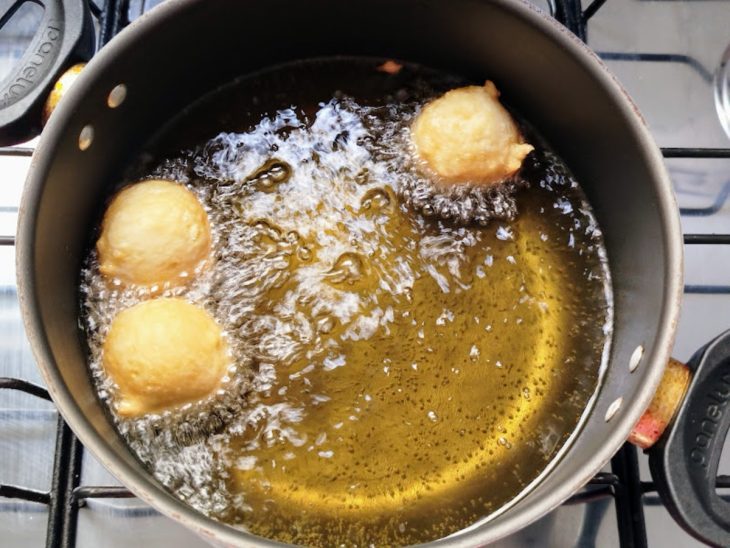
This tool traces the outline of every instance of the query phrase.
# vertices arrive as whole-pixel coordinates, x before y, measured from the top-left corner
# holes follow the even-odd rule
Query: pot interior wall
[[[51,377],[66,386],[54,391],[61,400],[74,401],[65,413],[84,440],[103,448],[102,460],[126,471],[141,471],[112,427],[88,379],[82,338],[79,331],[77,286],[80,263],[108,189],[151,134],[196,98],[237,76],[276,63],[307,57],[342,54],[401,58],[458,73],[477,80],[489,78],[497,83],[507,100],[537,128],[568,163],[586,191],[605,234],[615,290],[615,336],[610,366],[594,410],[577,441],[545,480],[509,512],[493,521],[494,535],[505,533],[514,519],[534,505],[547,504],[566,490],[562,487],[589,479],[591,462],[611,443],[616,450],[615,429],[626,429],[633,401],[644,398],[646,378],[654,382],[664,350],[655,345],[667,325],[666,294],[679,273],[671,273],[672,248],[663,229],[662,208],[668,203],[649,154],[619,100],[600,85],[594,67],[586,64],[503,2],[412,0],[331,0],[244,2],[220,0],[171,1],[158,8],[170,17],[152,19],[123,34],[92,62],[87,74],[48,127],[24,203],[28,211],[21,227],[19,275],[24,278],[29,311],[37,311],[46,330],[34,341]],[[117,110],[107,107],[108,91],[121,82],[128,87],[127,99]],[[87,123],[94,127],[94,141],[87,151],[78,150],[78,134]],[[629,373],[629,357],[639,344],[646,348],[645,357],[635,373]],[[621,396],[624,404],[610,423],[604,419],[608,406]],[[137,487],[154,489],[150,480],[139,480]],[[136,35],[142,25],[148,30],[143,39]]]

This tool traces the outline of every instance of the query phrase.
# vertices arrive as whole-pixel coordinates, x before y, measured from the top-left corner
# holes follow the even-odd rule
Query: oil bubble
[[[291,175],[292,170],[288,164],[277,159],[271,159],[265,163],[250,176],[246,181],[249,184],[254,186],[258,190],[264,192],[273,192],[277,185],[287,181]]]
[[[310,248],[306,246],[302,246],[297,249],[297,256],[300,260],[305,261],[309,261],[312,257],[312,252]]]
[[[350,252],[345,252],[338,257],[333,266],[326,275],[326,279],[330,282],[336,284],[342,284],[353,285],[367,275],[367,268],[365,260],[358,253]]]
[[[368,190],[363,197],[361,203],[361,209],[367,213],[386,212],[392,212],[396,199],[393,192],[390,188],[381,187]]]

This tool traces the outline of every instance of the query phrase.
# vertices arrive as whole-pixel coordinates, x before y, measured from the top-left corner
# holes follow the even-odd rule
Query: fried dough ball
[[[163,180],[148,180],[127,187],[116,195],[105,213],[102,226],[102,232],[97,244],[101,272],[106,276],[118,279],[127,284],[150,286],[166,284],[173,286],[183,285],[196,268],[209,256],[211,247],[211,234],[207,214],[193,193],[180,184]]]
[[[203,399],[218,389],[231,361],[228,348],[219,326],[205,310],[179,298],[163,298],[143,302],[120,312],[113,320],[103,346],[102,362],[105,370],[118,387],[116,411],[123,417],[135,417]]]
[[[489,185],[501,182],[519,170],[523,160],[533,147],[525,142],[515,122],[509,113],[498,101],[499,93],[492,81],[487,81],[484,86],[470,86],[454,89],[426,105],[414,122],[412,128],[412,138],[419,156],[442,183],[474,183]]]

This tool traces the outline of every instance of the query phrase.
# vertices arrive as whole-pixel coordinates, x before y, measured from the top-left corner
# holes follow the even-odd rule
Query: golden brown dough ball
[[[498,102],[499,92],[491,81],[487,81],[484,86],[471,86],[454,89],[426,105],[413,123],[412,136],[418,155],[441,181],[448,183],[473,183],[490,184],[500,182],[514,174],[520,167],[524,158],[534,148],[525,142],[509,112]]]
[[[120,416],[135,417],[203,399],[218,389],[231,361],[228,348],[219,326],[205,310],[179,298],[163,298],[143,302],[121,312],[114,318],[103,346],[102,366],[117,385],[116,408]]]
[[[161,285],[167,283],[172,286],[183,285],[198,267],[210,254],[211,236],[207,214],[193,193],[180,184],[163,180],[149,180],[126,187],[114,197],[104,216],[101,235],[97,243],[101,273],[107,277],[120,279],[123,283],[144,286]]]

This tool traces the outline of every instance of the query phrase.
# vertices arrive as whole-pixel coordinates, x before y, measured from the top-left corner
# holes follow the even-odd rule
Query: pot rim
[[[107,469],[137,496],[167,516],[187,526],[208,541],[228,545],[284,546],[284,544],[252,535],[204,516],[169,493],[148,474],[140,474],[112,450],[110,445],[93,427],[65,386],[56,365],[42,322],[33,280],[34,262],[35,219],[42,194],[51,156],[77,104],[83,101],[87,89],[91,88],[97,70],[115,62],[116,50],[144,38],[145,34],[183,8],[207,0],[167,0],[133,22],[116,36],[93,57],[48,123],[33,156],[28,177],[23,189],[18,219],[16,251],[16,272],[20,305],[25,328],[36,360],[54,403],[78,438]],[[574,476],[573,481],[562,485],[548,496],[528,503],[517,511],[508,510],[492,523],[489,517],[451,536],[434,541],[433,545],[466,547],[492,542],[518,531],[560,505],[599,472],[626,440],[653,396],[669,357],[679,316],[683,287],[683,242],[677,206],[662,155],[639,112],[627,93],[601,60],[589,47],[554,19],[525,0],[486,0],[512,12],[563,47],[610,95],[639,142],[646,162],[653,174],[658,192],[656,207],[660,212],[664,233],[663,244],[668,259],[662,310],[657,322],[659,332],[652,354],[645,356],[645,380],[633,401],[627,402],[620,415],[615,418],[612,430],[602,447]]]

